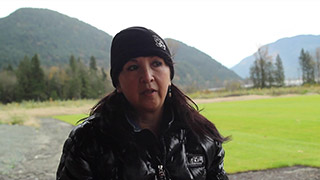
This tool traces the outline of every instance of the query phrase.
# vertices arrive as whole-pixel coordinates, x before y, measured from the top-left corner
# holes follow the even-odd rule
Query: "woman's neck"
[[[152,131],[155,135],[158,135],[162,118],[163,110],[161,109],[160,111],[154,112],[149,112],[139,113],[138,117],[137,117],[136,121],[142,129],[148,129]]]

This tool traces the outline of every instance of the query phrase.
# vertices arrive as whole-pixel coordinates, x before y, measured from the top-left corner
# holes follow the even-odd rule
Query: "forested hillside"
[[[97,68],[95,57],[91,56],[89,66],[85,65],[82,60],[71,55],[68,65],[63,67],[53,66],[46,68],[41,67],[41,61],[36,53],[31,59],[26,55],[23,60],[20,61],[18,67],[14,68],[10,66],[0,71],[0,102],[5,103],[16,101],[31,100],[51,100],[82,99],[95,99],[100,98],[113,90],[111,83],[104,68]]]
[[[16,11],[7,17],[0,19],[0,67],[10,64],[15,66],[26,56],[32,56],[37,53],[42,61],[42,65],[48,66],[66,64],[72,54],[84,60],[85,62],[89,62],[90,56],[94,56],[97,60],[98,65],[107,64],[109,56],[109,50],[112,37],[106,33],[86,23],[51,10],[43,9],[38,9],[24,8]]]

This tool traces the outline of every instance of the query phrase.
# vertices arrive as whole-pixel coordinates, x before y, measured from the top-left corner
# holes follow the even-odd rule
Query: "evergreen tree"
[[[306,82],[307,77],[306,75],[307,67],[306,63],[307,65],[306,61],[304,49],[302,49],[300,53],[299,60],[300,65],[302,73],[302,79],[303,83]]]
[[[78,58],[79,71],[79,75],[81,87],[80,97],[83,98],[90,98],[90,96],[93,90],[90,85],[90,81],[89,79],[91,74],[88,69],[83,62],[79,59]]]
[[[81,95],[80,93],[81,98],[85,98],[87,99],[92,97],[92,92],[95,91],[95,90],[91,88],[91,84],[89,80],[89,77],[85,74],[86,72],[82,73],[81,74],[81,83],[82,87],[81,88]]]
[[[107,75],[104,69],[105,68],[101,68],[102,79],[103,81],[107,80]]]
[[[81,98],[81,94],[82,84],[80,74],[80,59],[76,60],[73,54],[70,58],[69,61],[69,68],[67,72],[67,76],[70,78],[68,78],[64,88],[66,93],[66,97],[69,99],[79,99]]]
[[[95,57],[93,56],[91,56],[90,61],[90,70],[95,71],[97,71],[97,67]]]
[[[17,90],[18,92],[18,99],[21,100],[42,100],[46,99],[45,90],[45,84],[44,73],[40,66],[40,62],[37,54],[33,56],[31,60],[26,56],[24,58],[19,64],[16,72],[18,84]]]
[[[72,72],[73,73],[75,73],[77,69],[77,65],[76,60],[74,56],[75,55],[71,55],[69,61],[69,65]]]
[[[284,70],[281,58],[280,59],[279,53],[276,58],[275,66],[275,70],[274,74],[275,82],[278,86],[284,86],[284,78],[285,80]]]
[[[39,56],[36,54],[32,57],[31,62],[31,71],[30,69],[31,74],[30,75],[31,79],[29,81],[30,85],[32,89],[32,94],[31,92],[32,99],[37,100],[42,100],[46,99],[45,90],[45,81],[44,72],[40,66]]]
[[[9,103],[13,101],[16,101],[17,91],[17,78],[15,73],[11,70],[5,70],[0,72],[0,102],[5,103]]]
[[[80,99],[81,97],[81,87],[82,89],[81,83],[81,79],[76,77],[72,77],[67,83],[67,88],[66,86],[68,93],[67,98],[70,99]]]
[[[88,86],[86,90],[87,94],[87,97],[92,98],[98,98],[102,87],[102,82],[101,77],[98,71],[96,70],[98,70],[94,56],[91,56],[90,61],[89,71],[88,75]]]
[[[261,87],[261,83],[260,72],[258,64],[258,62],[259,61],[255,60],[253,66],[250,67],[250,78],[252,82],[254,87],[259,88],[257,87]]]
[[[274,67],[272,61],[267,61],[266,64],[265,68],[266,78],[266,86],[270,87],[273,86],[274,82]]]
[[[255,55],[256,58],[253,65],[250,68],[250,78],[252,81],[254,85],[254,87],[264,88],[267,86],[267,82],[272,80],[272,76],[269,77],[268,74],[269,71],[272,71],[271,65],[267,63],[270,62],[271,62],[271,58],[268,54],[268,48],[266,47],[262,47],[264,48],[259,48],[256,54]]]
[[[19,64],[16,72],[18,84],[17,91],[17,100],[31,100],[33,91],[30,81],[32,78],[31,66],[31,62],[29,58],[26,55],[24,58]]]
[[[265,69],[266,71],[265,66],[266,68],[266,63],[265,59],[260,57],[260,59],[257,59],[258,64],[260,72],[259,71],[260,75],[260,83],[259,83],[261,88],[265,88],[266,87],[266,83],[267,75]]]
[[[302,72],[302,79],[304,84],[311,84],[315,83],[315,75],[314,70],[315,72],[314,66],[315,64],[313,60],[311,55],[310,55],[308,51],[304,51],[304,49],[302,49],[300,55],[299,60]]]
[[[26,55],[24,58],[19,64],[16,70],[9,66],[0,72],[0,102],[7,102],[25,100],[43,100],[49,97],[52,99],[69,99],[92,98],[99,98],[113,89],[111,82],[103,68],[97,71],[98,67],[95,65],[93,56],[90,67],[86,66],[80,59],[76,60],[73,54],[70,58],[68,67],[62,68],[54,66],[51,67],[45,71],[41,67],[39,57],[38,55],[34,55],[31,60]]]

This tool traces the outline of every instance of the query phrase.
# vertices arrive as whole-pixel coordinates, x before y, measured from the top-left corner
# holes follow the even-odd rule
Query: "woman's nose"
[[[154,81],[154,76],[152,71],[153,70],[147,67],[143,68],[142,67],[141,78],[141,82],[145,83],[149,83]]]

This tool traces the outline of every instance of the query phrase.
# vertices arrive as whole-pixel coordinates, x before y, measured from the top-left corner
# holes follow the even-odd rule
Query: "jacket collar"
[[[161,129],[166,130],[170,128],[174,120],[174,113],[172,108],[166,108],[164,112],[164,114],[161,125]],[[141,132],[143,130],[139,125],[134,119],[132,119],[134,118],[127,113],[126,112],[125,117],[128,123],[132,128],[133,132],[138,133],[136,132]]]

